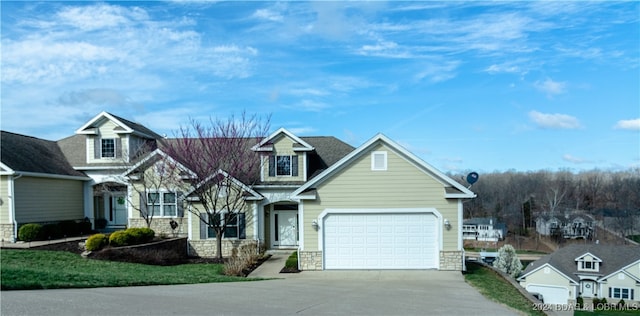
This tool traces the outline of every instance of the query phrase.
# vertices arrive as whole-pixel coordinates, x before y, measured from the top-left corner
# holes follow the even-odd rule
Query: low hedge
[[[109,244],[109,239],[105,234],[99,233],[100,234],[95,234],[89,237],[86,241],[85,245],[85,249],[88,251],[94,251],[102,249],[105,246]]]
[[[29,242],[31,241],[38,240],[42,233],[42,225],[33,223],[29,223],[21,226],[18,231],[18,237],[20,240]]]
[[[155,236],[155,232],[149,228],[127,228],[129,229],[113,232],[109,237],[109,245],[116,247],[131,245],[141,244],[149,242],[153,240]]]
[[[91,233],[92,231],[91,226],[91,222],[87,220],[82,220],[78,221],[74,220],[66,220],[61,222],[41,223],[28,223],[20,226],[18,233],[19,240],[26,241],[32,241],[58,239],[68,237],[73,237]],[[24,226],[24,233],[22,236],[20,233]]]

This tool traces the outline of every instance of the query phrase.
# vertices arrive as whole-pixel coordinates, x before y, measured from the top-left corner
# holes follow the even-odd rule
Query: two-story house
[[[536,231],[540,234],[546,236],[556,236],[568,239],[590,239],[593,237],[595,222],[594,218],[591,216],[586,214],[573,212],[564,214],[553,215],[546,213],[540,214],[536,219]]]
[[[468,240],[495,242],[502,240],[506,237],[507,231],[506,225],[497,221],[492,218],[472,218],[463,220],[463,239]]]
[[[244,244],[263,245],[270,249],[298,249],[300,268],[306,270],[329,269],[423,269],[462,270],[464,266],[462,238],[463,201],[475,197],[473,193],[381,133],[355,148],[334,137],[300,137],[283,128],[246,148],[262,161],[260,170],[246,183],[234,178],[234,185],[243,187],[245,206],[223,234],[223,255],[229,255],[234,248]],[[197,256],[215,256],[215,235],[204,221],[209,220],[193,210],[203,207],[187,188],[175,183],[174,187],[141,188],[141,178],[159,171],[158,164],[173,159],[162,147],[169,141],[143,126],[104,111],[79,128],[73,136],[48,144],[60,151],[77,186],[61,194],[60,200],[72,200],[77,204],[71,216],[78,219],[86,217],[98,228],[120,228],[146,225],[140,210],[154,214],[152,228],[160,234],[171,234],[188,237],[190,249]],[[40,218],[32,217],[27,221],[18,220],[24,208],[18,195],[38,196],[36,191],[18,194],[3,184],[0,198],[15,201],[10,207],[0,207],[0,227],[15,239],[17,227],[27,222],[43,222],[61,219],[47,216],[48,210],[43,206]],[[179,161],[179,176],[187,180],[190,171],[188,162]],[[2,177],[25,177],[7,170]],[[13,150],[3,140],[2,153]]]
[[[639,303],[640,279],[640,247],[636,246],[586,244],[573,244],[560,249],[528,265],[518,280],[521,286],[529,292],[541,294],[545,303],[554,304],[574,304],[579,296],[587,299],[600,298],[606,298],[609,303],[617,303],[622,300],[627,303]]]

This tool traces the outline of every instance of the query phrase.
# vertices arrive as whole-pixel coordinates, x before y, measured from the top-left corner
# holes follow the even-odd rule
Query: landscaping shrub
[[[92,232],[92,225],[90,221],[86,220],[78,223],[78,231],[79,235],[87,234]]]
[[[577,305],[577,307],[581,309],[582,307],[583,309],[584,303],[584,299],[580,296],[578,296],[576,301]]]
[[[130,244],[135,244],[146,243],[152,241],[155,236],[155,232],[152,229],[148,228],[130,228],[124,231],[130,235],[130,241],[129,239]]]
[[[233,255],[225,261],[224,266],[224,274],[230,276],[243,276],[243,271],[245,267],[244,260],[238,256],[237,255]]]
[[[114,247],[129,245],[131,239],[131,235],[126,231],[124,230],[120,230],[122,231],[117,231],[112,233],[109,237],[109,244]]]
[[[78,236],[79,234],[79,229],[78,224],[76,221],[72,220],[65,220],[67,221],[62,221],[58,223],[58,228],[61,234],[68,237],[71,236]]]
[[[62,232],[59,225],[56,223],[57,224],[49,223],[51,224],[46,224],[42,225],[42,227],[40,235],[37,240],[42,240],[57,239],[63,237],[63,233]]]
[[[98,233],[100,234],[95,234],[91,236],[86,240],[85,247],[87,251],[94,251],[102,249],[104,246],[108,245],[109,241],[109,238],[104,234]]]
[[[297,252],[293,252],[287,259],[285,263],[285,269],[298,269],[298,259]]]
[[[29,223],[21,226],[18,232],[18,237],[20,240],[29,242],[30,241],[37,240],[38,238],[41,234],[42,229],[42,225],[33,223]]]

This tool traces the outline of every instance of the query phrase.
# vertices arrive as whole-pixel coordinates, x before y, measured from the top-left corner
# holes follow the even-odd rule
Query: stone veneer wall
[[[322,251],[303,251],[299,253],[299,265],[300,270],[314,271],[323,269],[322,255]]]
[[[459,271],[463,270],[463,251],[440,251],[440,270]]]
[[[0,239],[4,242],[14,242],[17,240],[17,236],[14,236],[14,225],[12,224],[0,224]]]
[[[186,218],[153,218],[151,224],[150,228],[154,230],[156,236],[161,237],[175,238],[184,237],[188,237],[188,227]],[[146,221],[142,218],[130,218],[129,223],[130,227],[146,227]],[[170,220],[174,220],[178,223],[178,227],[174,230],[170,227]]]
[[[208,258],[216,257],[217,248],[215,239],[209,239],[205,240],[188,240],[188,252],[190,256],[195,256],[199,257]],[[228,257],[232,255],[234,250],[238,249],[242,246],[246,245],[250,245],[255,248],[257,253],[259,250],[259,245],[257,240],[245,239],[240,239],[236,240],[222,240],[222,257]]]

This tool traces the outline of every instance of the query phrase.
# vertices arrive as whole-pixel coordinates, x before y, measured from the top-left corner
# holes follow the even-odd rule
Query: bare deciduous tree
[[[256,115],[250,116],[244,113],[239,117],[232,116],[225,120],[219,120],[210,119],[208,124],[204,124],[192,119],[188,126],[181,127],[175,138],[164,143],[163,149],[167,154],[186,166],[193,174],[185,183],[188,187],[187,193],[191,199],[195,199],[198,203],[191,203],[187,210],[199,218],[201,222],[205,224],[215,232],[216,238],[217,257],[222,259],[222,240],[228,226],[241,220],[241,215],[246,206],[246,197],[251,188],[259,179],[259,171],[262,165],[261,157],[250,148],[266,136],[269,129],[269,117],[262,119]]]

